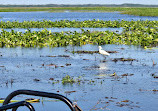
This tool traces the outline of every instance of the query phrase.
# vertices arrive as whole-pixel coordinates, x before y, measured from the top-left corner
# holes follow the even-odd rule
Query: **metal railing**
[[[72,103],[69,99],[62,95],[54,93],[43,92],[39,91],[27,90],[17,90],[13,92],[8,95],[4,101],[2,106],[0,107],[0,111],[3,111],[8,109],[12,109],[12,111],[16,111],[18,107],[23,106],[27,106],[30,110],[31,111],[35,111],[34,107],[29,103],[25,101],[18,102],[16,103],[8,104],[12,98],[18,95],[22,94],[26,95],[30,95],[44,97],[58,99],[62,101],[68,105],[71,110],[72,111],[82,111],[77,105]]]
[[[0,111],[4,111],[8,109],[12,109],[12,111],[15,111],[19,108],[17,107],[23,106],[27,106],[30,110],[31,111],[35,111],[34,107],[28,102],[24,101],[20,101],[20,102],[13,103],[5,105],[4,104],[1,108],[0,106]]]

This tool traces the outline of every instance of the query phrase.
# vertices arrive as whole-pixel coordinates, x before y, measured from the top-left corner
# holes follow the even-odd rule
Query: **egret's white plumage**
[[[103,49],[100,45],[99,47],[99,52],[100,54],[109,56],[110,54],[104,50]]]

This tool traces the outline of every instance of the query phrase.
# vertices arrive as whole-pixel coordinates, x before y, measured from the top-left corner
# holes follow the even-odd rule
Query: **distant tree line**
[[[57,4],[53,4],[39,5],[9,5],[11,4],[5,5],[0,5],[0,7],[158,7],[158,5],[151,5],[137,4],[130,4],[124,3],[126,4],[119,4],[121,5],[115,4],[102,4],[104,5],[98,4],[90,4],[76,5],[72,5],[66,4],[68,5],[63,4],[59,4],[61,5]]]

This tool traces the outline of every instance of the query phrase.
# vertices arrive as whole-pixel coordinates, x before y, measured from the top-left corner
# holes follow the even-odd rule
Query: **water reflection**
[[[100,63],[99,66],[99,70],[108,70],[108,67],[106,63]]]

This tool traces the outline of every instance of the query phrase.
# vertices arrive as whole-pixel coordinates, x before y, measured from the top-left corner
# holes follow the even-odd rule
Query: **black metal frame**
[[[23,106],[27,106],[30,110],[31,111],[35,111],[34,107],[28,102],[24,101],[20,101],[20,102],[13,103],[5,105],[4,104],[1,108],[0,106],[0,111],[3,111],[8,109],[12,109],[12,111],[15,111],[19,108],[17,107]]]
[[[10,109],[12,108],[9,108],[12,104],[13,111],[17,111],[15,110],[20,106],[24,106],[24,105],[28,107],[30,110],[31,111],[35,111],[32,105],[29,103],[25,101],[20,102],[7,105],[13,97],[14,97],[21,94],[30,95],[44,97],[53,98],[58,99],[64,102],[68,105],[71,110],[72,111],[82,111],[78,106],[72,103],[69,99],[62,95],[54,93],[43,92],[39,91],[27,90],[17,90],[9,94],[6,98],[3,103],[3,106],[1,107],[0,108],[4,108],[5,107]],[[5,110],[7,109],[2,109]]]

